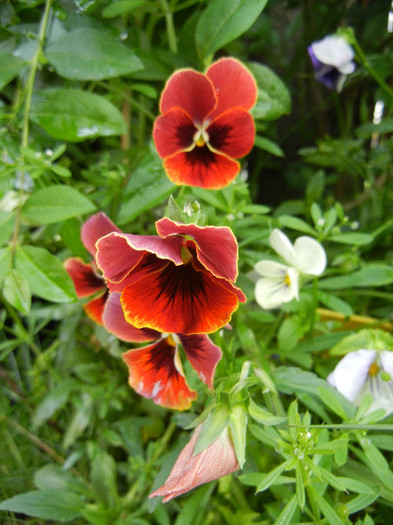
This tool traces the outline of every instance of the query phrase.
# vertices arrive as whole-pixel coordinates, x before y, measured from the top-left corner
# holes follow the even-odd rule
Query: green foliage
[[[124,525],[340,524],[375,525],[389,524],[393,502],[393,415],[380,408],[371,411],[375,386],[354,404],[326,380],[343,355],[360,350],[392,351],[393,139],[390,35],[386,30],[388,11],[380,2],[351,3],[284,0],[73,0],[1,1],[0,7],[0,501],[1,523]],[[92,297],[79,299],[63,261],[75,256],[90,264],[92,258],[81,239],[81,226],[90,215],[102,210],[122,231],[137,235],[155,235],[155,221],[166,216],[177,222],[230,227],[237,239],[239,251],[237,284],[247,296],[226,327],[209,336],[224,354],[215,371],[214,389],[208,390],[188,363],[184,373],[199,396],[186,413],[160,407],[129,388],[123,353],[142,344],[122,342],[86,316],[83,307]],[[152,138],[153,123],[159,112],[160,95],[169,76],[177,69],[192,68],[202,72],[221,56],[235,56],[255,76],[259,100],[251,110],[256,130],[254,149],[240,161],[242,173],[221,191],[175,185],[168,179]],[[255,302],[256,264],[260,259],[284,262],[269,244],[273,228],[284,230],[292,242],[305,235],[323,244],[328,264],[322,275],[300,275],[300,297],[271,310],[264,310]],[[223,431],[228,431],[240,469],[234,474],[200,486],[165,505],[148,494],[163,485],[195,426],[205,425],[195,445],[194,456],[213,444]],[[355,50],[356,69],[338,94],[315,81],[307,48],[310,43],[336,31],[339,26]]]

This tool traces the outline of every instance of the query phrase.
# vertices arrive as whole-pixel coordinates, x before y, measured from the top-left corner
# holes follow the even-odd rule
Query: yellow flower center
[[[284,278],[284,283],[288,288],[291,284],[291,281],[289,276],[287,273]]]
[[[209,136],[207,132],[202,128],[197,130],[194,135],[193,140],[194,140],[194,144],[198,147],[202,147],[206,145],[209,141]]]
[[[204,139],[202,135],[200,135],[195,144],[196,144],[197,147],[202,147],[206,144]]]
[[[377,374],[379,370],[379,366],[375,363],[373,363],[369,368],[369,372],[368,372],[370,376],[375,377]]]

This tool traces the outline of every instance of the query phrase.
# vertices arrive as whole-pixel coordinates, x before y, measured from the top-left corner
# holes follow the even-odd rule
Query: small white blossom
[[[269,238],[270,243],[273,249],[283,258],[287,265],[277,262],[269,260],[263,260],[258,262],[255,266],[256,272],[262,276],[256,283],[255,298],[259,305],[266,309],[275,308],[295,298],[299,301],[299,279],[301,275],[317,276],[323,273],[326,266],[326,254],[324,248],[315,240],[308,236],[302,236],[296,239],[294,246],[286,235],[278,229],[274,229]]]
[[[356,405],[359,405],[363,397],[369,392],[373,400],[368,412],[381,408],[386,410],[386,415],[393,412],[393,352],[386,350],[382,351],[361,349],[347,354],[341,359],[332,373],[327,377],[327,381],[331,384],[350,401]]]

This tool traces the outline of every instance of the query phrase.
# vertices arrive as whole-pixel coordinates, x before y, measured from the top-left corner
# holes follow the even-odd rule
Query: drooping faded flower
[[[103,324],[102,316],[108,296],[108,290],[105,281],[96,268],[94,261],[86,263],[80,257],[70,257],[64,261],[64,266],[67,271],[73,280],[78,299],[93,296],[91,300],[84,304],[83,307],[89,317],[99,324]],[[96,252],[95,242],[101,237],[113,232],[119,232],[120,231],[113,223],[103,212],[99,212],[88,219],[83,225],[81,229],[81,238],[85,247],[94,259]]]
[[[211,333],[227,324],[240,302],[245,302],[246,298],[240,289],[234,285],[237,275],[237,261],[238,253],[236,240],[231,230],[226,227],[203,227],[192,224],[183,224],[164,218],[156,222],[158,236],[148,235],[137,235],[114,232],[98,240],[96,260],[111,292],[120,292],[122,309],[127,322],[138,328],[150,328],[163,333],[178,333],[186,335]]]
[[[197,440],[204,428],[206,422],[197,426],[190,440],[181,452],[168,478],[163,486],[153,492],[149,497],[155,497],[159,496],[163,497],[163,503],[189,491],[200,485],[220,478],[234,472],[240,468],[237,460],[235,451],[230,432],[229,426],[226,426],[219,436],[207,448],[195,455],[194,451]]]
[[[349,400],[356,405],[359,405],[363,397],[369,392],[372,397],[372,403],[368,410],[370,412],[381,408],[386,410],[386,415],[393,413],[393,352],[388,350],[382,351],[361,349],[346,354],[339,362],[333,372],[327,377],[327,381],[331,384]]]
[[[229,184],[240,171],[240,163],[236,160],[249,153],[254,143],[255,133],[254,121],[249,111],[255,104],[257,96],[257,88],[255,79],[242,63],[232,58],[222,58],[211,65],[205,74],[189,69],[179,70],[172,75],[167,82],[160,100],[160,111],[162,115],[157,118],[154,127],[153,136],[159,156],[164,159],[164,167],[168,176],[174,183],[211,189],[220,189]]]
[[[112,292],[108,299],[103,317],[105,326],[109,331],[124,341],[135,342],[146,340],[154,341],[146,347],[129,350],[121,355],[129,370],[129,384],[138,393],[146,398],[150,398],[157,404],[170,408],[181,410],[188,409],[197,396],[196,392],[189,387],[186,380],[179,354],[179,344],[183,346],[184,352],[191,365],[197,372],[199,378],[212,389],[215,369],[222,355],[220,348],[214,344],[206,334],[189,335],[177,334],[162,334],[153,330],[146,329],[137,329],[125,320],[120,301],[120,293]]]
[[[336,35],[329,35],[321,40],[313,43],[308,48],[308,52],[312,62],[315,72],[315,78],[330,89],[340,92],[342,89],[347,75],[353,73],[356,67],[353,61],[354,57],[354,52],[352,48],[343,37]]]
[[[272,247],[285,261],[286,265],[275,261],[267,260],[260,261],[255,265],[255,269],[258,274],[262,276],[256,283],[255,294],[255,298],[259,305],[266,309],[277,307],[292,300],[294,298],[299,299],[299,279],[301,275],[317,276],[322,274],[326,266],[326,254],[320,243],[308,236],[302,236],[296,239],[293,245],[286,235],[278,229],[274,229],[270,235],[269,240]]]

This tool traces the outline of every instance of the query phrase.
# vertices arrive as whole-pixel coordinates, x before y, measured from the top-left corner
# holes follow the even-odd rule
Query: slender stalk
[[[29,115],[36,74],[44,43],[51,5],[52,0],[46,0],[43,16],[41,22],[38,38],[38,44],[37,49],[32,59],[29,73],[26,84],[26,88],[24,102],[23,123],[21,145],[23,147],[27,147],[29,142]],[[22,192],[23,190],[25,173],[23,169],[21,172],[21,187],[22,189],[17,210],[16,213],[12,241],[11,239],[12,257],[14,258],[16,249],[20,225],[21,215],[21,210],[23,203]]]
[[[172,53],[177,54],[178,50],[175,29],[173,19],[173,15],[169,7],[167,0],[160,0],[161,5],[163,10],[166,21],[166,27],[168,40],[169,44],[169,48]]]

